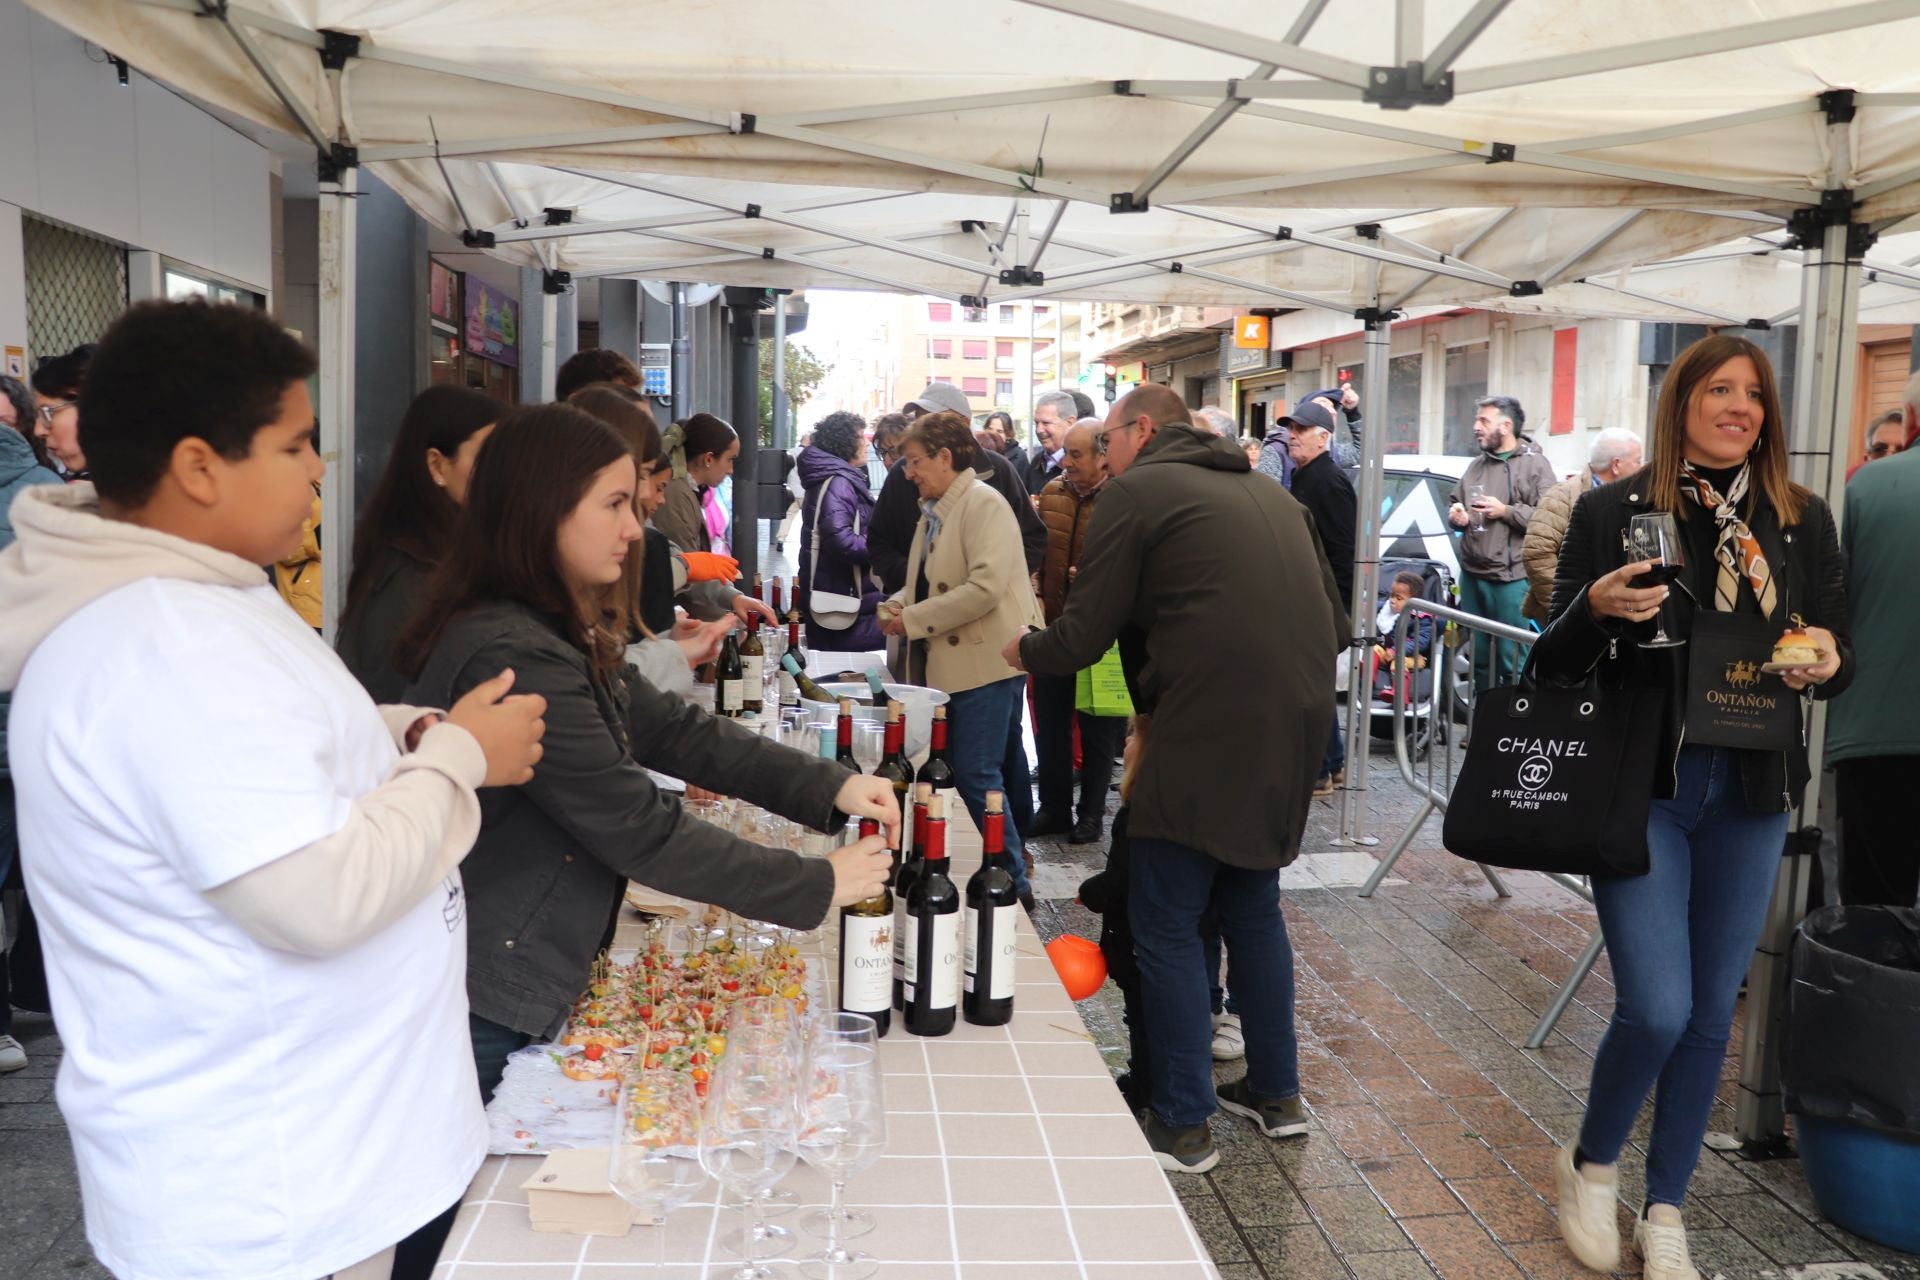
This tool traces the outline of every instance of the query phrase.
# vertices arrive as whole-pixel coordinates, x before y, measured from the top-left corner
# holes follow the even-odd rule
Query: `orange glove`
[[[738,560],[728,556],[707,552],[685,552],[684,557],[687,564],[689,581],[696,582],[714,581],[731,582],[738,578]]]

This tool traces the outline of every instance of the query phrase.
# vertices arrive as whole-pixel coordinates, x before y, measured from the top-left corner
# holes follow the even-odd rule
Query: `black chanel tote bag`
[[[1658,747],[1661,698],[1659,691],[1603,688],[1596,674],[1575,687],[1538,680],[1530,660],[1518,684],[1491,688],[1476,701],[1464,762],[1446,805],[1443,834],[1446,849],[1465,859],[1502,867],[1583,875],[1645,874],[1649,864],[1646,831]]]

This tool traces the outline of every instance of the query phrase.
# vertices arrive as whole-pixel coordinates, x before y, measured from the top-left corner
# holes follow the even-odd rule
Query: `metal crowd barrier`
[[[1421,806],[1385,854],[1361,890],[1360,897],[1371,897],[1428,820],[1445,809],[1464,754],[1461,748],[1473,715],[1474,693],[1471,674],[1479,646],[1511,643],[1519,650],[1513,668],[1517,673],[1538,633],[1479,617],[1451,606],[1415,598],[1402,609],[1393,632],[1394,665],[1390,699],[1394,750],[1402,779],[1420,796]],[[1531,1050],[1542,1047],[1601,953],[1605,941],[1597,923],[1589,943],[1524,1044]],[[1409,629],[1421,617],[1435,620],[1426,670],[1431,674],[1430,689],[1419,697],[1418,681],[1400,678]],[[1348,715],[1374,714],[1373,688],[1358,688],[1349,681]],[[1585,879],[1557,873],[1539,873],[1591,904],[1593,895]],[[1484,863],[1476,864],[1499,897],[1513,896],[1496,869]],[[1466,679],[1456,680],[1456,664],[1465,661]],[[1406,697],[1411,683],[1415,697]]]

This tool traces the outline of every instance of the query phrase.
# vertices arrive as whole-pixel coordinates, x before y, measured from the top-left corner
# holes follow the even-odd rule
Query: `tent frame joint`
[[[1508,294],[1512,297],[1529,297],[1542,295],[1544,291],[1542,284],[1537,280],[1529,279],[1515,280],[1508,288]]]
[[[741,113],[738,117],[738,127],[733,131],[740,135],[754,134],[757,130],[757,115],[753,113]]]
[[[573,274],[567,270],[546,269],[542,270],[542,281],[543,293],[551,295],[561,295],[572,291]]]
[[[1132,79],[1122,79],[1113,82],[1113,93],[1117,96],[1145,97],[1145,94],[1134,92]]]
[[[545,207],[543,211],[544,217],[543,225],[550,227],[573,224],[576,210],[569,208]]]
[[[356,34],[330,29],[323,29],[317,33],[324,39],[319,54],[323,69],[336,72],[344,70],[349,60],[360,56],[362,37]],[[225,10],[224,0],[220,7]]]
[[[1751,330],[1760,331],[1770,331],[1773,327],[1772,321],[1765,318],[1749,318],[1741,327]]]
[[[464,246],[471,249],[491,249],[496,247],[496,240],[495,233],[484,230],[466,229],[461,232],[461,241]]]
[[[1827,90],[1818,95],[1817,102],[1829,125],[1852,123],[1857,110],[1855,89],[1847,88]]]
[[[1381,224],[1377,222],[1367,222],[1354,225],[1354,234],[1363,239],[1374,241],[1379,241],[1382,230]]]
[[[1848,188],[1833,188],[1821,192],[1819,204],[1792,211],[1786,225],[1788,236],[1782,247],[1805,251],[1821,248],[1827,228],[1847,226],[1847,257],[1856,261],[1864,257],[1878,239],[1878,234],[1871,225],[1852,220],[1858,206],[1855,193]]]
[[[1113,193],[1109,199],[1109,213],[1114,214],[1133,214],[1149,212],[1150,200],[1144,197],[1137,197],[1133,191]]]
[[[1512,143],[1492,142],[1490,146],[1489,154],[1486,160],[1486,164],[1510,163],[1515,161],[1517,157],[1517,145]]]
[[[1454,73],[1449,69],[1430,81],[1426,75],[1422,60],[1414,59],[1401,66],[1375,66],[1368,69],[1366,86],[1362,92],[1362,101],[1388,110],[1409,110],[1418,106],[1445,106],[1454,98]]]
[[[334,142],[325,148],[317,150],[317,180],[322,183],[338,183],[344,171],[359,168],[358,148],[342,143]]]
[[[762,215],[762,206],[756,203],[749,203],[744,207],[743,216],[747,219],[759,219]]]
[[[1285,225],[1281,225],[1276,228],[1274,236],[1275,241],[1288,241],[1294,239],[1294,232],[1292,227]]]
[[[1377,306],[1357,308],[1353,313],[1354,318],[1362,322],[1368,331],[1372,331],[1384,327],[1390,326],[1393,321],[1403,316],[1403,312],[1397,308]]]
[[[999,282],[1005,285],[1020,287],[1045,285],[1045,274],[1027,265],[1016,265],[999,273]]]

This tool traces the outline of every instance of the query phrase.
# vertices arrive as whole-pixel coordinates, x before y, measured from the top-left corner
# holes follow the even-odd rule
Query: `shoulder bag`
[[[845,631],[854,626],[860,614],[862,603],[862,596],[827,592],[818,589],[818,563],[820,554],[821,520],[827,488],[840,476],[834,475],[824,480],[817,494],[810,544],[809,591],[807,597],[807,609],[811,624],[832,631]],[[860,584],[864,572],[856,564],[852,567],[856,589]],[[857,510],[854,516],[854,532],[860,532],[859,516]]]
[[[1604,687],[1595,668],[1582,683],[1568,687],[1537,678],[1531,655],[1517,684],[1489,689],[1476,700],[1464,762],[1446,805],[1442,836],[1447,850],[1468,860],[1504,867],[1576,875],[1640,875],[1648,870],[1647,825],[1660,738],[1661,690]]]

